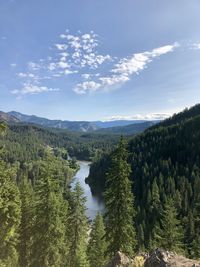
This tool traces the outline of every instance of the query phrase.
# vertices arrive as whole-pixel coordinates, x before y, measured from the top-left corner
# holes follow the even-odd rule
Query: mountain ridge
[[[13,117],[14,117],[21,122],[38,124],[43,126],[46,127],[65,129],[71,130],[72,131],[89,132],[93,132],[97,131],[98,133],[102,132],[103,133],[107,133],[106,129],[108,129],[112,128],[114,129],[108,130],[108,133],[123,134],[135,134],[144,130],[150,126],[154,125],[154,123],[158,121],[133,120],[125,120],[103,121],[81,121],[59,120],[52,120],[34,115],[29,115],[23,114],[19,112],[13,111],[6,113],[7,114]],[[128,127],[128,129],[123,129],[123,127]],[[132,125],[132,128],[127,126]],[[115,128],[115,127],[119,127],[120,128]]]

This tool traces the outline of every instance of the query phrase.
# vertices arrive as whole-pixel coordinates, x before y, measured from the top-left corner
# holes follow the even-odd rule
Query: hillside
[[[170,119],[163,122],[149,129],[132,139],[129,143],[128,149],[129,153],[129,160],[132,170],[131,178],[133,182],[133,189],[135,196],[135,201],[138,208],[136,222],[137,220],[137,229],[139,236],[139,247],[144,247],[148,249],[152,248],[155,235],[155,225],[159,224],[159,210],[162,210],[164,204],[169,197],[172,198],[175,203],[180,220],[184,229],[184,240],[187,253],[191,256],[192,252],[193,242],[195,238],[195,228],[197,234],[198,230],[197,222],[194,220],[196,203],[200,196],[200,129],[200,105],[196,105],[188,110],[174,116]],[[106,173],[110,165],[110,156],[106,155],[102,159],[97,161],[93,164],[87,181],[91,186],[94,191],[104,191]]]
[[[101,133],[106,133],[122,135],[133,135],[138,134],[142,132],[147,129],[153,125],[157,124],[159,122],[155,121],[145,121],[147,122],[142,122],[134,123],[129,125],[123,126],[119,126],[104,128],[97,130],[96,131],[96,132]]]
[[[0,136],[0,147],[4,145],[6,149],[6,156],[8,162],[13,162],[16,160],[23,162],[24,161],[36,159],[40,156],[45,147],[49,146],[49,147],[65,149],[69,153],[71,157],[75,157],[80,160],[90,160],[95,157],[99,156],[103,153],[110,151],[117,142],[120,136],[113,135],[90,133],[83,133],[73,132],[61,129],[47,128],[41,126],[24,123],[10,124],[5,138]]]
[[[0,122],[15,123],[19,122],[20,120],[16,117],[10,114],[0,111]]]

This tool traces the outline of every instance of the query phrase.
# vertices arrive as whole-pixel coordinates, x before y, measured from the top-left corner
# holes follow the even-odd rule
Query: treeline
[[[136,228],[138,244],[137,243],[138,250],[149,250],[161,245],[167,249],[180,250],[190,257],[200,257],[200,226],[199,222],[200,216],[200,105],[197,105],[192,108],[174,116],[160,124],[152,127],[142,134],[132,139],[129,143],[128,148],[129,154],[128,161],[131,165],[132,172],[131,177],[133,184],[132,190],[135,196],[136,214]],[[112,153],[93,163],[87,182],[92,186],[94,192],[100,190],[101,192],[106,190],[106,173],[111,165]],[[173,240],[173,244],[169,244],[169,231],[176,232],[176,229],[179,234],[176,241]],[[174,229],[169,230],[167,226],[167,219],[174,217]],[[162,233],[165,233],[165,237],[166,243],[160,243]]]
[[[6,157],[6,161],[12,163],[16,161],[22,162],[27,161],[35,160],[43,156],[45,150],[47,146],[50,148],[60,148],[63,152],[64,148],[71,157],[75,157],[80,160],[92,160],[100,157],[104,153],[112,150],[113,146],[116,145],[117,141],[119,140],[119,136],[110,135],[102,134],[80,133],[73,133],[65,130],[44,128],[40,126],[28,124],[12,124],[8,126],[7,133],[5,138],[0,137],[0,146],[6,146],[6,153],[4,156]]]

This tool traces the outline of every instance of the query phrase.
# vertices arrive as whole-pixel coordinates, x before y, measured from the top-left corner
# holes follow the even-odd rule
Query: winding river
[[[86,213],[89,219],[93,220],[98,212],[103,212],[104,208],[104,205],[103,200],[96,196],[93,196],[91,191],[89,185],[85,183],[85,178],[88,177],[90,168],[90,162],[84,161],[78,161],[80,168],[79,170],[75,175],[73,179],[72,185],[72,189],[76,183],[79,182],[84,191],[84,194],[86,197],[87,198],[86,205],[87,210]]]

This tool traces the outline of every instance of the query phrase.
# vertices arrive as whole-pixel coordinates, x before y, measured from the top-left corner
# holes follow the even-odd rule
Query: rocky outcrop
[[[127,256],[120,252],[117,252],[114,258],[113,259],[106,267],[200,267],[200,261],[192,260],[176,254],[176,253],[171,252],[160,249],[156,249],[149,254],[141,254],[137,255],[134,259],[129,259]]]
[[[182,256],[177,255],[177,254],[159,249],[157,249],[152,252],[151,252],[149,256],[146,260],[144,264],[144,267],[200,267],[200,263],[197,261],[188,259]]]

